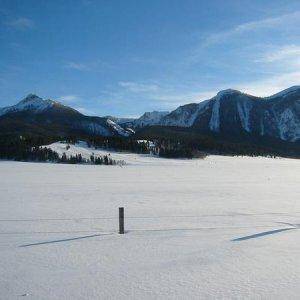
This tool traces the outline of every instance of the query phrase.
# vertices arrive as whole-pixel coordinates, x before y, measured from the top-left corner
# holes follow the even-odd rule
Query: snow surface
[[[84,159],[90,159],[91,155],[97,156],[101,156],[108,155],[113,159],[117,161],[123,161],[129,165],[163,165],[167,164],[167,165],[171,162],[175,163],[179,161],[175,159],[164,159],[156,156],[143,154],[135,154],[128,152],[118,152],[110,150],[100,149],[96,149],[93,147],[89,148],[85,142],[81,141],[81,142],[74,144],[76,145],[69,144],[62,142],[58,142],[48,145],[43,146],[51,149],[56,152],[61,156],[64,152],[67,157],[74,156],[80,153]],[[189,163],[189,160],[180,160],[183,165]],[[70,148],[67,151],[67,146]],[[145,139],[140,141],[146,141]]]
[[[300,292],[300,204],[299,200],[300,160],[210,156],[203,160],[170,160],[133,154],[118,154],[122,157],[136,163],[123,166],[68,165],[40,163],[0,162],[0,206],[0,299],[18,299],[22,296],[32,299],[219,299],[298,299]],[[117,216],[119,206],[125,206],[125,235],[117,234],[118,223]]]

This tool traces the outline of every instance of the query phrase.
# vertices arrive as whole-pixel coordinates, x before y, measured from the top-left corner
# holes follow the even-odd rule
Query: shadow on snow
[[[251,235],[238,238],[232,240],[230,240],[234,242],[238,241],[242,241],[257,238],[278,233],[285,231],[287,231],[297,229],[297,228],[293,227],[295,228],[287,228],[274,230],[268,231],[263,232]]]
[[[109,234],[95,234],[93,235],[84,236],[65,239],[55,240],[42,242],[27,244],[21,245],[18,247],[27,247],[40,245],[49,244],[65,242],[77,240],[90,238],[102,236],[107,235],[111,235]]]

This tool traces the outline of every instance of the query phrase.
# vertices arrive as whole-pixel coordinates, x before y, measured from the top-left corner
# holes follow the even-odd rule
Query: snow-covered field
[[[124,164],[131,165],[156,165],[175,164],[180,160],[182,165],[182,163],[189,163],[189,160],[164,159],[157,156],[149,155],[142,155],[126,152],[119,152],[111,151],[103,149],[88,148],[85,142],[81,141],[81,142],[75,144],[75,145],[71,144],[67,144],[62,142],[58,142],[48,145],[42,146],[49,148],[58,153],[60,157],[65,153],[67,157],[74,156],[77,154],[81,154],[84,159],[90,159],[90,155],[94,155],[95,157],[100,156],[109,155],[113,159],[117,161],[122,161],[126,163]],[[69,149],[66,149],[68,145]]]
[[[0,162],[0,271],[0,299],[18,299],[23,296],[27,299],[298,299],[300,294],[300,199],[300,160],[209,156],[204,160],[167,160],[146,156],[118,153],[111,156],[130,162],[125,166],[68,165],[41,163]],[[127,232],[124,236],[117,233],[118,225],[118,206],[125,206],[125,225]]]

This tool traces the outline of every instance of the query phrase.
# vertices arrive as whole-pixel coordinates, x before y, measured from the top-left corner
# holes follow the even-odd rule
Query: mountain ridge
[[[129,136],[132,132],[128,131],[111,120],[107,118],[90,116],[86,116],[74,109],[59,102],[48,99],[45,100],[33,94],[30,94],[15,105],[6,107],[0,109],[0,132],[2,131],[22,132],[22,127],[26,127],[28,131],[39,132],[47,132],[47,134],[55,133],[61,135],[81,133],[106,136]]]
[[[252,133],[258,134],[262,136],[267,135],[287,141],[298,141],[300,138],[300,86],[295,86],[268,97],[259,97],[240,92],[240,91],[229,89],[221,91],[215,96],[210,99],[197,103],[187,104],[179,107],[164,117],[157,123],[152,125],[187,127],[197,129],[199,133],[206,133],[211,132],[225,134],[238,134],[242,132]]]
[[[25,119],[27,123],[36,118],[42,124],[46,121],[67,126],[74,131],[84,131],[91,134],[110,136],[116,135],[123,136],[129,136],[144,127],[159,126],[184,127],[200,133],[215,133],[226,136],[248,134],[273,137],[284,141],[295,142],[300,140],[300,86],[294,86],[267,97],[258,97],[232,89],[221,90],[213,98],[197,103],[192,103],[183,105],[170,112],[160,111],[146,112],[140,117],[135,119],[110,117],[94,117],[86,116],[72,108],[50,99],[45,100],[31,93],[25,98],[15,105],[0,109],[0,123],[6,115],[19,113],[18,118]],[[60,115],[66,119],[61,121]],[[39,126],[39,122],[35,122],[35,126]]]

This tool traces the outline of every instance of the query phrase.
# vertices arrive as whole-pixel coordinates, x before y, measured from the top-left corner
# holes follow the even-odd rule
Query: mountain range
[[[74,109],[52,100],[45,100],[33,94],[29,94],[28,96],[17,104],[12,106],[6,107],[0,109],[0,133],[16,133],[20,134],[29,133],[39,134],[58,135],[62,136],[83,133],[92,135],[111,136],[128,136],[132,134],[132,129],[127,130],[122,127],[107,117],[98,117],[86,116]]]
[[[39,134],[57,134],[62,135],[82,133],[93,135],[110,136],[129,136],[144,129],[153,127],[160,128],[183,128],[194,133],[219,135],[225,138],[244,135],[277,139],[281,141],[297,143],[300,141],[300,86],[295,86],[269,97],[258,97],[230,89],[221,91],[211,99],[200,102],[183,105],[170,112],[162,111],[146,112],[138,119],[126,118],[118,118],[109,116],[103,117],[96,117],[86,116],[74,109],[52,100],[45,100],[35,95],[31,94],[17,104],[0,109],[0,133],[25,133],[31,132]]]

